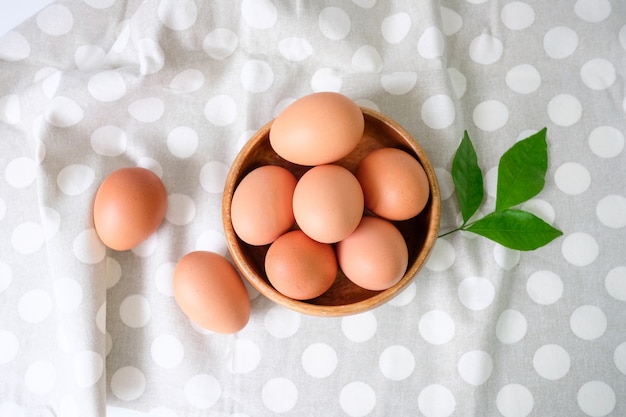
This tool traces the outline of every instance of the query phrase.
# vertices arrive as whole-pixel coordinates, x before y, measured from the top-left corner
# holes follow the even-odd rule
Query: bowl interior
[[[292,299],[281,294],[272,287],[265,274],[264,261],[269,245],[261,246],[252,246],[240,240],[232,227],[230,207],[234,190],[241,180],[251,171],[263,165],[277,165],[287,168],[299,179],[310,167],[293,164],[283,159],[274,152],[269,142],[270,122],[256,132],[244,146],[233,163],[226,180],[222,205],[224,226],[228,247],[235,263],[246,279],[262,294],[277,303],[303,313],[322,316],[339,316],[358,313],[375,307],[391,299],[409,284],[424,264],[435,242],[439,228],[440,214],[440,199],[438,183],[432,167],[424,151],[405,130],[392,120],[378,112],[367,108],[362,108],[365,120],[364,134],[358,147],[350,154],[336,163],[347,168],[354,173],[361,160],[372,151],[384,147],[393,147],[401,149],[413,155],[424,166],[430,185],[430,197],[426,206],[420,214],[406,221],[393,222],[403,235],[408,246],[409,256],[408,268],[402,279],[395,286],[383,291],[373,291],[364,289],[354,284],[339,271],[334,283],[328,291],[319,297],[304,301]]]

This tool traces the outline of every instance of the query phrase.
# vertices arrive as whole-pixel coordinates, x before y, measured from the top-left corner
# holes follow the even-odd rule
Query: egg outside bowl
[[[249,139],[234,160],[226,179],[222,203],[223,224],[228,247],[233,260],[242,274],[255,289],[274,302],[295,311],[311,315],[333,317],[355,314],[372,309],[390,300],[401,292],[414,279],[425,263],[436,241],[439,229],[440,217],[440,194],[438,182],[429,159],[421,147],[403,128],[390,118],[376,111],[362,107],[365,121],[364,134],[357,148],[350,154],[335,163],[348,169],[354,173],[360,161],[369,153],[382,147],[393,147],[401,149],[411,154],[421,163],[428,177],[431,196],[422,212],[409,220],[393,222],[402,234],[408,246],[409,258],[407,271],[398,283],[386,290],[374,291],[364,289],[353,283],[340,271],[330,289],[320,296],[309,300],[296,300],[288,297],[275,290],[265,275],[264,261],[269,245],[261,246],[252,246],[239,239],[234,231],[231,219],[231,206],[234,190],[242,179],[252,170],[264,165],[277,165],[287,168],[299,179],[310,167],[296,165],[285,160],[276,154],[269,143],[269,133],[272,121],[261,128]]]

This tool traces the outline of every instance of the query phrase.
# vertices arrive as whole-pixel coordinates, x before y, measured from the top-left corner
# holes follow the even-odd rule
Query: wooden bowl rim
[[[231,210],[232,196],[239,181],[242,167],[251,150],[255,148],[259,142],[268,139],[270,129],[274,119],[268,122],[256,132],[244,145],[237,155],[231,166],[226,179],[222,201],[222,213],[224,230],[228,248],[232,258],[241,273],[250,284],[263,295],[278,304],[298,312],[316,316],[335,317],[360,313],[374,308],[390,300],[398,294],[413,281],[429,257],[438,235],[440,220],[440,191],[437,177],[429,159],[423,149],[403,127],[387,116],[375,110],[365,107],[361,107],[367,125],[370,118],[383,123],[397,133],[416,155],[425,170],[430,185],[430,198],[429,202],[431,213],[428,225],[428,230],[422,249],[399,282],[386,290],[376,293],[372,297],[353,303],[341,305],[318,305],[290,298],[275,290],[263,277],[259,276],[247,261],[240,247],[239,242],[231,223]]]

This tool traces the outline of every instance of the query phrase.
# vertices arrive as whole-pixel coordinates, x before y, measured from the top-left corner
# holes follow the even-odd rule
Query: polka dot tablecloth
[[[318,1],[70,0],[54,2],[0,40],[0,416],[102,416],[108,406],[138,410],[158,417],[215,416],[505,416],[626,416],[626,150],[626,3],[620,0],[525,1],[453,0],[430,1],[332,0]],[[442,193],[442,230],[455,228],[461,219],[450,173],[453,156],[465,129],[471,134],[483,172],[486,194],[480,215],[493,210],[499,157],[516,141],[547,126],[549,161],[545,190],[522,206],[564,231],[563,236],[537,251],[520,253],[463,232],[438,239],[428,263],[403,293],[385,305],[362,314],[338,318],[309,317],[277,306],[248,286],[252,307],[250,323],[236,335],[217,335],[196,327],[177,308],[172,293],[172,273],[177,260],[193,249],[228,254],[221,222],[221,194],[229,166],[249,136],[294,100],[315,91],[338,91],[397,120],[422,144],[436,169]],[[129,166],[147,167],[161,177],[167,189],[169,206],[164,223],[147,241],[131,251],[117,252],[103,247],[92,226],[91,207],[98,185],[112,170]]]

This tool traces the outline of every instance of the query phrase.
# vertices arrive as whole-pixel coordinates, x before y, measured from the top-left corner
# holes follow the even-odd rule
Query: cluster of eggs
[[[382,147],[362,155],[359,147],[364,133],[364,116],[357,104],[339,93],[324,92],[311,94],[297,100],[282,111],[272,123],[269,132],[269,142],[274,152],[288,164],[261,164],[245,174],[234,190],[230,208],[230,218],[234,231],[240,240],[251,246],[267,246],[264,261],[264,272],[270,284],[283,295],[296,300],[308,300],[322,295],[333,285],[339,270],[353,283],[367,290],[380,291],[391,287],[400,281],[407,269],[409,256],[405,239],[392,222],[407,220],[416,216],[423,210],[429,198],[429,181],[423,168],[415,157],[401,149]],[[358,158],[358,165],[347,163]]]

